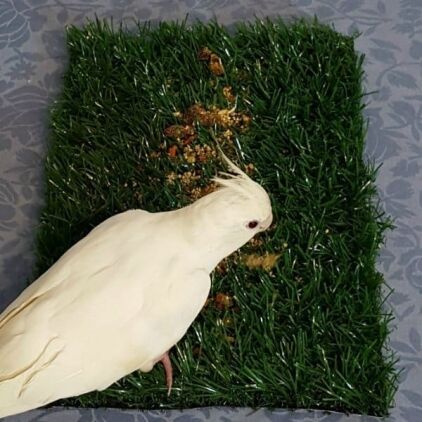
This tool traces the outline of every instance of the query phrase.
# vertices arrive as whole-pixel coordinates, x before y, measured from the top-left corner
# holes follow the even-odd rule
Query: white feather
[[[267,228],[272,218],[270,201],[265,191],[231,162],[231,169],[238,174],[227,179],[215,178],[222,187],[185,208],[164,213],[150,213],[140,210],[132,210],[113,216],[98,226],[66,252],[51,268],[25,290],[0,316],[0,418],[38,407],[59,399],[105,388],[122,377],[136,370],[149,371],[160,357],[181,339],[203,306],[210,289],[210,273],[221,260],[244,244],[258,231],[245,228],[244,222],[250,219],[265,220]]]

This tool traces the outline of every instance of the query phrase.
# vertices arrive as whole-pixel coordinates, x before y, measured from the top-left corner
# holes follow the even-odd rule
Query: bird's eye
[[[254,220],[252,222],[251,220],[248,224],[248,228],[252,229],[257,227],[258,223],[258,221]]]

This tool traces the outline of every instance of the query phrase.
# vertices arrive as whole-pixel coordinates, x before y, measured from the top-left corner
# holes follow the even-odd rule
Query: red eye
[[[254,220],[252,222],[251,220],[248,224],[248,228],[252,229],[257,227],[258,223],[258,221]]]

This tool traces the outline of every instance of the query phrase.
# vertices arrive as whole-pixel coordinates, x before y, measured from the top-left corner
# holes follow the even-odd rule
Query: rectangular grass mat
[[[152,28],[146,24],[129,33],[100,22],[90,22],[84,29],[68,28],[67,39],[70,61],[65,76],[62,94],[52,109],[50,142],[46,166],[46,201],[37,238],[37,275],[47,269],[63,252],[105,218],[133,207],[159,212],[180,207],[215,189],[209,178],[223,168],[215,143],[271,193],[275,220],[271,228],[220,264],[215,272],[210,297],[196,321],[181,342],[171,352],[176,381],[171,396],[167,398],[163,368],[159,364],[148,374],[134,373],[106,390],[63,402],[70,405],[149,408],[184,408],[213,405],[265,407],[318,408],[386,416],[393,399],[396,378],[391,353],[385,347],[390,315],[384,312],[381,288],[384,279],[375,269],[376,253],[390,224],[375,203],[375,169],[363,161],[365,123],[362,114],[362,58],[354,52],[354,40],[316,22],[298,21],[287,26],[281,22],[259,21],[228,31],[214,23],[193,25],[164,23]]]

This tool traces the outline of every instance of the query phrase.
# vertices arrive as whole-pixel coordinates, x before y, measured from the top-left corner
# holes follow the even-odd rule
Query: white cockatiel
[[[181,339],[204,305],[210,290],[210,273],[220,261],[250,240],[255,234],[268,228],[272,221],[271,203],[267,192],[223,155],[235,175],[214,179],[221,187],[188,206],[174,211],[151,213],[141,210],[130,210],[107,219],[71,248],[46,272],[27,288],[0,316],[0,418],[42,406],[56,400],[106,388],[124,376],[136,370],[149,372],[157,361],[163,361],[170,391],[173,373],[167,351]]]

